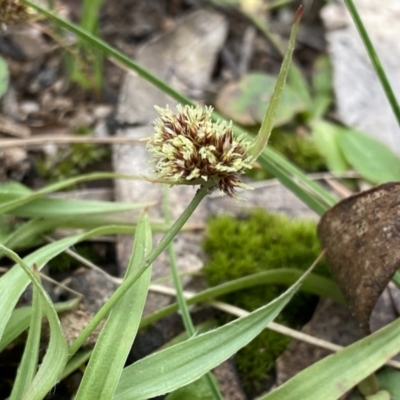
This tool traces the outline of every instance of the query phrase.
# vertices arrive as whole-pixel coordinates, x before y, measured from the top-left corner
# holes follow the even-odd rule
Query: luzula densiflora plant
[[[211,187],[218,188],[228,196],[235,196],[236,187],[245,187],[239,177],[247,168],[251,168],[254,156],[249,153],[250,142],[245,139],[245,134],[235,137],[232,130],[232,123],[221,121],[213,122],[212,117],[213,107],[187,106],[178,105],[176,114],[168,106],[164,108],[156,107],[159,117],[154,121],[155,135],[148,139],[147,147],[154,157],[155,166],[154,173],[162,182],[172,184],[189,184],[196,185],[212,181]]]

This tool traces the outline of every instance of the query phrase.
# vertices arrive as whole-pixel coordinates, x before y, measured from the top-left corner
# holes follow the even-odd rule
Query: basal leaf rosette
[[[196,185],[211,181],[215,182],[215,186],[229,196],[235,196],[235,190],[239,187],[246,187],[238,177],[248,168],[250,168],[254,158],[248,153],[249,142],[245,141],[244,136],[234,137],[232,130],[232,124],[224,121],[212,121],[213,107],[184,106],[178,105],[176,114],[168,106],[165,108],[155,107],[160,116],[154,121],[155,135],[148,139],[147,149],[154,154],[155,167],[154,172],[159,179],[166,183],[173,184],[191,184]]]

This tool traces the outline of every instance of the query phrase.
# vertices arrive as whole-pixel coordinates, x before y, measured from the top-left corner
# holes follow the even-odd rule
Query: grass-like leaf
[[[275,116],[287,77],[294,49],[296,36],[302,11],[302,5],[298,10],[289,40],[289,45],[284,57],[278,77],[265,116],[258,133],[249,150],[249,152],[256,160],[266,146],[270,136],[274,124]]]
[[[151,268],[148,268],[130,288],[112,310],[101,332],[80,385],[75,400],[94,399],[111,399],[113,395],[138,329],[146,298],[151,276]],[[150,251],[152,244],[151,230],[148,215],[144,214],[139,222],[135,236],[134,245],[126,276],[130,276]]]
[[[0,214],[4,214],[23,206],[48,194],[65,188],[74,185],[84,182],[89,181],[103,179],[143,179],[142,177],[127,175],[111,173],[91,173],[93,174],[82,175],[78,177],[72,178],[53,184],[47,186],[39,190],[28,194],[24,196],[9,200],[0,204]]]
[[[400,351],[400,318],[373,334],[349,346],[343,350],[333,355],[327,357],[301,372],[271,393],[260,398],[257,400],[297,400],[301,399],[314,400],[335,400],[339,398],[358,383],[373,373],[392,357]]]
[[[149,207],[155,203],[126,203],[88,200],[61,199],[51,198],[43,198],[30,201],[29,196],[25,196],[24,200],[29,203],[8,211],[10,214],[19,216],[32,218],[37,217],[46,218],[69,217],[74,218],[83,216],[115,213]],[[0,192],[0,207],[4,204],[8,204],[22,199],[23,196],[11,194],[10,193],[4,194]]]
[[[276,317],[298,289],[307,274],[307,271],[300,280],[275,300],[244,317],[238,319],[212,331],[191,338],[182,343],[173,346],[149,356],[124,369],[113,400],[137,400],[146,399],[173,391],[196,380],[228,358],[248,343],[256,336]]]
[[[42,304],[43,310],[48,319],[50,330],[50,335],[48,347],[45,355],[41,363],[38,371],[24,394],[23,400],[33,400],[42,399],[57,382],[66,364],[68,355],[68,349],[66,340],[61,329],[60,323],[52,302],[46,291],[43,288],[40,281],[24,261],[15,253],[5,247],[0,245],[0,249],[10,258],[19,265],[21,272],[26,274],[28,279],[33,283],[40,297]]]
[[[29,306],[25,306],[14,310],[10,319],[9,320],[3,335],[0,342],[0,352],[9,344],[14,340],[23,332],[30,326],[30,322],[33,309],[33,307]],[[60,303],[55,303],[54,307],[57,312],[61,312],[70,310],[76,307],[79,303],[80,299],[75,299]]]
[[[241,290],[261,285],[274,284],[278,284],[290,286],[296,282],[302,275],[304,271],[288,268],[266,271],[254,274],[241,278],[230,281],[203,291],[186,300],[188,305],[195,304],[211,300],[220,296]],[[303,280],[299,290],[304,292],[330,298],[341,304],[346,304],[341,292],[335,282],[327,278],[318,275],[310,272]],[[143,318],[141,323],[141,327],[145,327],[157,321],[162,318],[172,314],[178,310],[178,304],[174,303],[163,308]]]
[[[30,282],[30,280],[23,270],[17,265],[16,265],[0,278],[0,316],[0,338],[2,337],[6,326],[21,295]],[[75,245],[79,242],[94,237],[103,235],[120,233],[120,228],[116,226],[108,226],[106,227],[98,228],[83,234],[76,235],[69,237],[60,240],[42,247],[24,258],[25,264],[31,265],[37,263],[39,270],[50,260],[70,247]],[[5,247],[0,245],[0,251]]]
[[[385,72],[378,56],[366,30],[355,6],[352,0],[344,0],[345,3],[350,13],[362,39],[369,56],[371,63],[373,66],[381,83],[396,119],[400,128],[400,107],[394,92]]]
[[[37,369],[39,356],[39,347],[41,334],[42,316],[42,307],[38,288],[34,284],[33,289],[32,309],[30,321],[29,333],[26,342],[23,355],[18,368],[16,378],[14,382],[12,392],[9,399],[12,400],[17,400],[22,399],[24,394],[30,385]],[[40,277],[38,272],[33,271],[40,282]]]
[[[321,215],[337,202],[337,199],[321,186],[307,177],[303,172],[271,148],[265,147],[258,160],[262,166],[275,176],[286,186],[291,190],[312,209],[317,213]],[[193,105],[192,101],[175,90],[165,82],[153,75],[117,50],[107,44],[103,41],[77,26],[62,19],[55,14],[36,4],[29,0],[23,0],[21,1],[47,17],[56,21],[58,25],[77,35],[81,39],[87,41],[90,45],[99,50],[109,57],[114,59],[131,70],[135,71],[138,75],[164,92],[180,103]],[[222,118],[216,112],[214,116],[218,119]],[[241,133],[240,129],[236,127],[235,132]]]

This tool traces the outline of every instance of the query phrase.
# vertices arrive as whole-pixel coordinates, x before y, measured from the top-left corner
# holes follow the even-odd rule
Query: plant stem
[[[177,266],[176,257],[172,241],[168,246],[168,252],[170,263],[171,272],[176,293],[177,302],[181,313],[184,326],[189,338],[195,335],[195,328],[192,321],[185,297],[184,298],[183,288],[180,279],[179,272]],[[171,219],[169,205],[169,195],[168,197],[169,188],[164,185],[163,192],[163,211],[166,224],[170,225]],[[224,400],[220,392],[217,384],[213,378],[213,377],[210,371],[205,376],[210,390],[213,394],[215,399],[220,400]]]
[[[372,64],[375,70],[391,106],[393,112],[396,118],[398,124],[400,127],[400,107],[386,74],[383,68],[379,58],[377,54],[366,30],[355,6],[352,0],[344,0],[350,14],[353,20],[362,39],[369,56]]]
[[[142,274],[153,262],[169,244],[178,233],[197,207],[207,194],[208,194],[215,188],[215,183],[211,180],[200,187],[190,203],[181,215],[175,222],[172,227],[168,230],[159,243],[141,263],[138,267],[136,271],[127,278],[97,313],[69,348],[69,357],[72,357],[99,324],[108,314],[115,305]]]

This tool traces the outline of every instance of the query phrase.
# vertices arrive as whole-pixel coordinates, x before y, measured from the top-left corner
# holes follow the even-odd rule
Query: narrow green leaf
[[[343,153],[347,160],[361,176],[371,182],[376,184],[400,180],[400,159],[386,146],[377,140],[367,135],[352,129],[347,129],[339,131],[339,142]]]
[[[304,370],[272,392],[258,399],[259,400],[297,400],[301,399],[314,400],[336,400],[357,384],[380,368],[383,364],[400,351],[400,318],[386,326],[386,327],[334,354],[327,357]]]
[[[344,156],[339,143],[339,132],[345,128],[343,128],[324,120],[316,119],[310,123],[312,130],[312,135],[320,153],[324,156],[329,169],[333,173],[343,172],[349,170],[349,165]]]
[[[92,349],[83,349],[85,350],[81,350],[74,355],[68,362],[65,368],[60,377],[60,381],[61,381],[67,377],[76,370],[82,366],[87,362],[90,357],[92,353]]]
[[[364,43],[366,49],[370,58],[371,63],[375,70],[391,106],[393,112],[396,118],[397,122],[400,128],[400,107],[393,90],[387,77],[378,55],[375,50],[373,45],[365,28],[354,4],[352,0],[344,0],[345,3],[350,13],[362,39]]]
[[[289,69],[295,44],[295,40],[302,11],[302,8],[299,8],[292,29],[289,41],[289,45],[282,63],[279,75],[264,118],[258,134],[254,140],[248,152],[253,156],[254,160],[258,158],[265,146],[266,146],[274,124],[275,115],[278,108],[279,103],[285,84]]]
[[[39,190],[13,200],[0,204],[0,214],[6,213],[17,208],[22,206],[42,197],[47,194],[57,191],[76,184],[88,181],[103,179],[144,179],[141,177],[128,175],[109,173],[92,173],[94,174],[83,175],[52,184],[43,188]]]
[[[22,399],[24,394],[27,390],[31,383],[38,367],[39,351],[39,347],[41,334],[42,316],[42,309],[40,295],[36,286],[34,284],[33,289],[32,310],[30,322],[29,332],[25,346],[23,355],[18,368],[16,378],[14,382],[12,392],[9,399],[12,400],[18,400]],[[40,278],[39,273],[34,271],[35,275],[40,283]]]
[[[289,286],[295,283],[302,275],[304,271],[288,268],[281,268],[283,269],[272,270],[250,275],[245,277],[230,281],[208,289],[196,294],[186,301],[188,305],[195,304],[213,299],[236,291],[261,285],[272,284],[280,284]],[[336,283],[329,279],[310,272],[304,279],[299,290],[316,295],[330,298],[341,304],[346,304],[341,292]],[[178,310],[178,304],[174,303],[163,308],[143,318],[141,323],[141,327],[147,326],[166,316],[170,315]]]
[[[154,203],[149,202],[145,203],[129,203],[83,200],[63,199],[49,198],[41,198],[29,202],[29,203],[13,209],[7,213],[19,216],[32,218],[37,217],[45,218],[68,217],[74,218],[82,216],[97,214],[97,215],[115,213],[149,207]],[[21,199],[21,195],[11,193],[3,194],[0,191],[0,206]]]
[[[298,288],[307,273],[303,277],[303,278],[272,302],[248,315],[214,330],[191,338],[186,341],[151,355],[135,363],[124,369],[113,400],[137,400],[146,399],[173,391],[196,380],[228,358],[248,343],[264,329],[268,323],[272,321],[289,301]]]
[[[3,335],[0,342],[0,352],[9,344],[14,340],[23,332],[29,328],[32,311],[32,307],[26,306],[14,310],[11,317],[8,322]],[[57,312],[61,312],[70,310],[76,307],[79,303],[80,299],[75,299],[60,303],[55,303],[54,307]]]
[[[138,329],[146,298],[151,276],[151,268],[148,268],[130,288],[112,310],[101,332],[90,359],[76,396],[75,400],[94,399],[111,399],[113,395]],[[143,215],[137,228],[131,259],[126,273],[126,277],[132,274],[151,250],[152,242],[151,230],[147,213]]]
[[[40,281],[23,260],[15,253],[5,247],[0,245],[1,250],[10,258],[15,262],[19,264],[21,272],[26,274],[28,278],[36,288],[40,297],[43,309],[47,317],[50,328],[50,337],[47,351],[40,365],[39,369],[30,385],[24,394],[23,400],[36,400],[44,398],[49,391],[57,382],[66,364],[68,355],[68,347],[65,338],[61,329],[60,323],[52,302],[46,291],[42,287]]]
[[[208,195],[210,188],[215,183],[211,180],[200,186],[195,195],[187,207],[161,239],[158,244],[144,260],[140,264],[137,269],[134,270],[132,274],[128,276],[110,298],[102,307],[82,331],[76,339],[71,345],[69,351],[71,356],[75,353],[98,325],[109,313],[112,309],[121,299],[127,291],[162,252],[180,231],[203,199]]]
[[[3,336],[4,330],[20,297],[27,286],[30,282],[30,280],[19,266],[16,265],[0,278],[0,338]],[[39,270],[50,260],[70,247],[81,241],[94,237],[103,235],[120,233],[121,229],[115,226],[107,226],[98,228],[86,233],[65,238],[42,247],[24,258],[24,262],[29,265],[36,263]],[[5,247],[0,245],[1,249]]]
[[[296,194],[312,209],[321,216],[328,208],[336,203],[337,199],[320,185],[310,179],[296,167],[281,155],[277,153],[271,148],[265,147],[259,159],[260,163],[273,174],[278,173],[277,177],[286,186],[291,190],[296,189]],[[77,26],[62,19],[55,14],[39,6],[28,0],[22,0],[22,2],[30,6],[39,12],[55,21],[61,26],[77,35],[80,39],[85,40],[92,46],[100,50],[108,56],[113,58],[131,70],[135,71],[138,75],[152,84],[182,104],[195,105],[189,99],[178,92],[170,86],[147,71],[130,59],[98,38],[83,30]],[[217,113],[213,113],[217,120],[221,118]],[[235,126],[235,132],[240,132],[242,131]],[[295,182],[295,180],[301,183],[301,186]]]
[[[1,99],[7,90],[9,81],[9,72],[7,64],[3,57],[0,57],[0,99]]]

